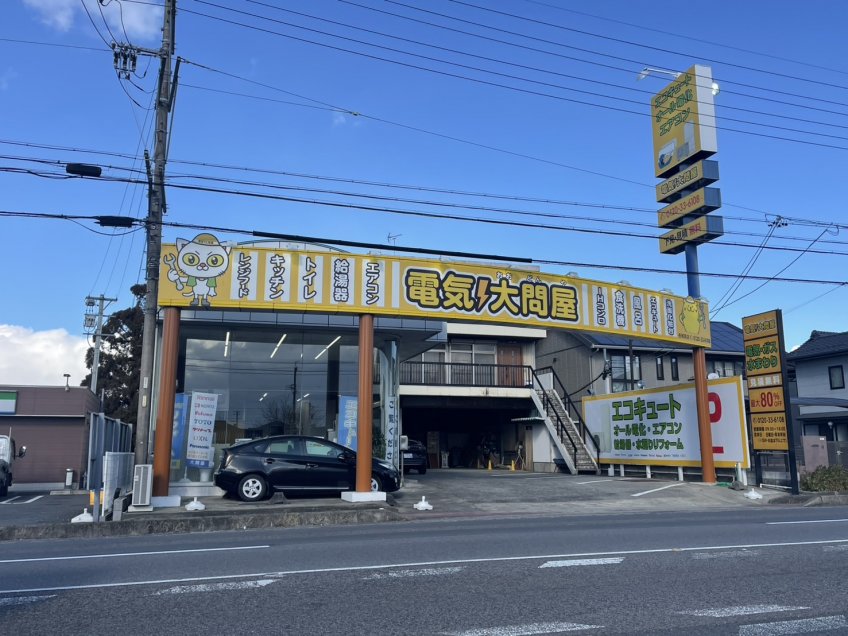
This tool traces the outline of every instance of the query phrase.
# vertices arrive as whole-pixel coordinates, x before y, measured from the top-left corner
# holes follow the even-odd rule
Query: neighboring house
[[[18,447],[27,446],[27,453],[25,457],[15,462],[15,483],[41,483],[56,486],[64,483],[67,469],[73,469],[73,483],[79,482],[81,474],[85,472],[88,449],[89,414],[98,410],[99,402],[95,395],[86,387],[0,385],[0,430],[6,435],[10,429]]]
[[[825,437],[829,441],[848,442],[848,409],[837,406],[840,400],[848,400],[848,389],[846,389],[846,373],[848,369],[848,332],[835,332],[812,331],[810,338],[797,349],[787,355],[787,361],[794,366],[797,387],[798,401],[815,402],[819,405],[803,405],[799,407],[799,427],[801,435]]]
[[[652,388],[694,381],[692,350],[679,345],[670,345],[661,341],[642,339],[628,339],[617,336],[582,332],[550,330],[546,339],[537,345],[537,364],[539,368],[552,367],[573,399],[578,402],[583,396],[614,393],[642,388]],[[707,374],[714,373],[721,377],[744,375],[744,353],[742,329],[728,322],[711,322],[712,347],[706,351]]]

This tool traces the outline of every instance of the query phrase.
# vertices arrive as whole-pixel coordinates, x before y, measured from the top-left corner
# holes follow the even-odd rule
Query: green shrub
[[[848,491],[848,469],[838,466],[819,467],[811,473],[806,473],[801,476],[801,489],[806,491],[823,492]]]

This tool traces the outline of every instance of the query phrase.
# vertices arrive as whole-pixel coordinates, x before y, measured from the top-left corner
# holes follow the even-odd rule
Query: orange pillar
[[[373,315],[364,314],[359,316],[358,399],[356,486],[356,492],[371,492],[372,455],[373,379],[373,371],[374,319]]]
[[[705,349],[696,347],[693,351],[693,357],[699,434],[701,453],[702,479],[703,483],[716,483],[716,477],[714,463],[711,425],[709,411],[708,389],[705,356]]]
[[[169,488],[175,395],[176,387],[176,375],[178,359],[180,312],[178,308],[169,307],[164,309],[164,324],[162,350],[160,366],[158,405],[155,430],[153,476],[153,496],[167,496]]]

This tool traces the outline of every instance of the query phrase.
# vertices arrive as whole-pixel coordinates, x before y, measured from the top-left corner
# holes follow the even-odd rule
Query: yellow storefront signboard
[[[716,216],[705,216],[696,219],[660,236],[660,253],[675,254],[684,250],[687,244],[692,243],[698,244],[715,239],[723,234],[723,218]]]
[[[655,176],[664,177],[675,172],[679,164],[707,157],[717,152],[715,113],[711,72],[709,67],[695,65],[679,76],[653,97],[651,104]]]
[[[776,374],[782,371],[779,340],[777,335],[749,340],[746,336],[744,342],[745,349],[746,371],[749,378],[755,376]]]
[[[657,201],[669,203],[685,197],[684,191],[690,191],[713,183],[719,179],[718,161],[702,160],[682,170],[673,176],[660,183],[655,187]]]
[[[702,188],[692,193],[684,196],[677,201],[660,209],[658,213],[658,227],[673,227],[680,224],[682,219],[687,216],[694,215],[700,216],[718,209],[721,205],[720,191],[716,188]]]
[[[786,406],[784,398],[783,386],[777,386],[775,387],[749,389],[749,401],[751,413],[766,413],[780,411],[784,411]]]
[[[508,265],[493,266],[432,260],[248,246],[223,245],[212,234],[201,234],[191,239],[163,245],[160,267],[159,305],[173,307],[363,314],[509,324],[547,328],[568,328],[710,347],[710,336],[707,304],[687,298],[626,286],[519,269]]]
[[[753,446],[755,450],[765,450],[788,451],[788,439],[785,413],[770,413],[768,414],[752,414],[751,417]]]
[[[766,336],[778,336],[778,320],[776,311],[770,311],[759,314],[743,318],[742,322],[743,328],[743,336],[746,341],[750,338],[758,338]]]

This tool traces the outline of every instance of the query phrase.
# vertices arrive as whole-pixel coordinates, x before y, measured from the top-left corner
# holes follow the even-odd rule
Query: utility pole
[[[171,65],[174,52],[174,41],[176,0],[165,0],[164,12],[162,46],[158,54],[161,63],[158,81],[156,104],[156,128],[154,144],[154,164],[150,181],[148,215],[146,220],[147,242],[146,282],[147,288],[144,304],[144,314],[139,383],[139,404],[137,414],[137,429],[135,453],[135,464],[149,464],[149,449],[151,402],[155,346],[156,319],[158,307],[158,280],[161,249],[161,227],[162,217],[165,212],[165,198],[164,181],[168,142],[168,116],[173,107],[174,89],[171,82]]]
[[[102,295],[95,297],[86,297],[85,301],[86,307],[94,307],[95,303],[99,303],[99,308],[95,317],[88,312],[85,317],[85,327],[90,329],[92,321],[95,331],[95,341],[90,386],[90,390],[97,396],[97,387],[99,371],[99,364],[102,336],[102,330],[104,311],[108,303],[117,301],[117,298],[107,298]]]

